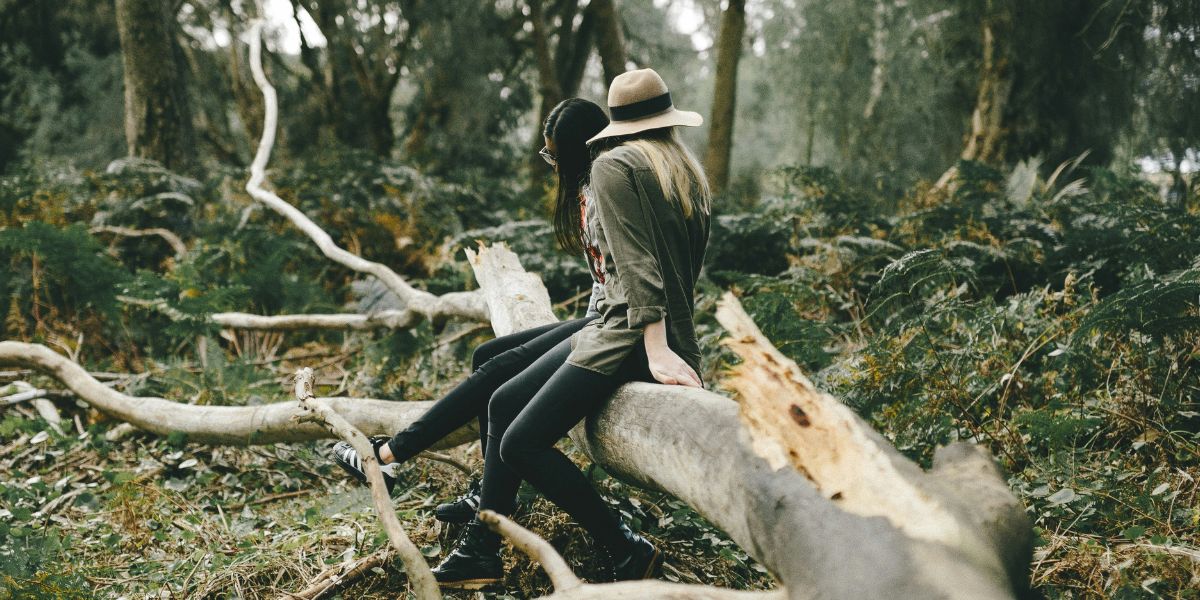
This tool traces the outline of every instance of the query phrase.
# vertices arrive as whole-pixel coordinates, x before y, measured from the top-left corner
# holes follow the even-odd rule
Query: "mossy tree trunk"
[[[186,79],[187,69],[175,36],[178,27],[173,9],[176,3],[165,0],[116,0],[116,15],[124,66],[125,132],[129,155],[156,160],[172,170],[188,170],[194,162],[194,132]]]
[[[745,0],[730,0],[722,16],[717,46],[717,62],[712,113],[706,154],[704,164],[711,186],[715,192],[723,191],[728,185],[730,169],[733,129],[736,105],[737,74],[742,48],[745,25]]]

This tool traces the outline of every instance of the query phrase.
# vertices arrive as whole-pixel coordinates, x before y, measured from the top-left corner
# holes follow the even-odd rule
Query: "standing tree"
[[[598,28],[596,42],[596,46],[601,62],[606,85],[610,85],[614,78],[626,70],[627,60],[624,37],[618,10],[615,0],[591,0],[585,10],[585,20],[590,16],[596,20]]]
[[[311,82],[323,99],[323,114],[333,126],[338,139],[352,146],[366,146],[381,157],[389,155],[396,140],[390,112],[392,96],[408,62],[423,21],[425,7],[417,0],[351,2],[344,0],[296,0],[297,15],[300,8],[308,13],[326,41],[324,63],[318,56],[318,52],[306,37],[302,37],[301,59],[311,74]]]
[[[191,111],[185,76],[187,70],[175,34],[178,27],[172,9],[175,3],[158,0],[116,0],[116,18],[123,55],[125,94],[125,132],[129,155],[156,160],[171,169],[186,169],[194,162],[194,137]]]
[[[590,0],[575,25],[580,6],[579,0],[554,3],[551,11],[547,11],[541,0],[528,0],[529,14],[534,55],[537,67],[539,96],[538,123],[541,124],[554,106],[563,99],[577,95],[593,44],[599,49],[606,84],[625,70],[626,58],[624,39],[616,6],[614,0]],[[540,159],[534,154],[530,160],[534,188],[541,180]],[[536,149],[543,144],[540,125],[533,140],[533,145]]]
[[[711,123],[704,164],[714,191],[721,192],[728,186],[734,120],[736,105],[737,74],[742,48],[742,42],[746,25],[745,0],[729,0],[723,13],[717,45],[717,62]]]

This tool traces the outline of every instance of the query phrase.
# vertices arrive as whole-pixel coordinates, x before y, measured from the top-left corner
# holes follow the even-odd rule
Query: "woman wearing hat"
[[[597,308],[601,314],[498,389],[491,398],[480,508],[511,515],[520,481],[524,479],[568,513],[612,554],[615,580],[650,577],[662,562],[660,550],[632,531],[608,507],[580,470],[553,445],[584,417],[600,408],[622,384],[633,380],[702,387],[698,372],[700,357],[693,321],[693,291],[708,240],[710,195],[701,166],[675,135],[675,127],[701,125],[701,115],[674,109],[665,82],[650,68],[625,73],[614,79],[608,97],[612,122],[588,141],[595,157],[582,207],[588,259],[604,291]],[[501,580],[500,539],[475,519],[446,560],[433,571],[440,582],[447,586],[476,588]]]
[[[407,428],[390,437],[379,436],[371,438],[379,464],[403,463],[474,419],[478,419],[482,448],[486,454],[488,436],[487,404],[495,390],[599,315],[597,305],[605,290],[593,271],[593,289],[587,312],[583,318],[543,326],[500,337],[480,345],[472,354],[473,372]],[[558,177],[557,193],[553,219],[556,238],[563,249],[573,253],[584,251],[580,205],[580,189],[588,175],[592,158],[585,143],[609,124],[602,108],[585,99],[571,98],[560,103],[550,112],[544,125],[547,147],[540,153],[554,169]],[[474,517],[479,506],[479,486],[473,483],[470,489],[455,500],[438,506],[435,513],[439,521],[465,523]],[[362,462],[352,446],[340,441],[333,450],[335,462],[362,483],[367,482]],[[385,481],[390,491],[396,481],[388,469],[384,469]],[[559,365],[566,359],[565,354],[558,357]]]

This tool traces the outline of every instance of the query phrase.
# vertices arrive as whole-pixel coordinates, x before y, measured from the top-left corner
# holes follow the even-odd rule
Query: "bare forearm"
[[[647,324],[644,329],[644,342],[648,355],[653,355],[669,349],[667,339],[665,318],[656,322]]]

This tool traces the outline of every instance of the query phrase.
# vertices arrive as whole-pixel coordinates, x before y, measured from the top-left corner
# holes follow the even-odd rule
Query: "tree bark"
[[[187,71],[175,35],[177,27],[173,8],[176,4],[168,0],[116,0],[116,15],[123,58],[125,111],[125,133],[129,155],[158,161],[169,169],[187,171],[194,163],[194,134],[191,109],[185,77]]]
[[[528,163],[530,171],[530,188],[539,194],[544,180],[542,161],[535,151],[543,145],[543,124],[551,109],[564,98],[553,56],[551,51],[542,0],[528,0],[530,11],[529,18],[532,30],[535,59],[538,75],[539,100],[538,109],[538,119],[531,145],[531,151]]]
[[[976,99],[970,120],[970,127],[960,159],[995,164],[1002,162],[1004,158],[1004,114],[1013,83],[1010,62],[1009,38],[1012,16],[1005,7],[997,7],[993,0],[986,0],[980,26],[981,57]],[[945,171],[935,183],[932,189],[938,191],[946,189],[958,174],[958,165],[954,164]]]
[[[1005,24],[1009,21],[1004,15],[992,9],[992,2],[988,1],[988,12],[981,25],[982,56],[976,102],[971,118],[971,129],[961,156],[963,160],[997,163],[1003,160],[1004,113],[1012,84],[1008,54],[1005,50],[1007,43]]]
[[[745,0],[728,0],[728,4],[722,15],[717,47],[717,61],[712,114],[704,164],[713,192],[721,192],[725,190],[729,182],[734,119],[736,107],[737,74],[745,28]]]
[[[592,0],[586,10],[595,15],[597,27],[596,38],[596,46],[601,62],[606,85],[611,85],[614,78],[626,70],[627,59],[623,29],[620,18],[619,8],[616,4],[616,0]]]

